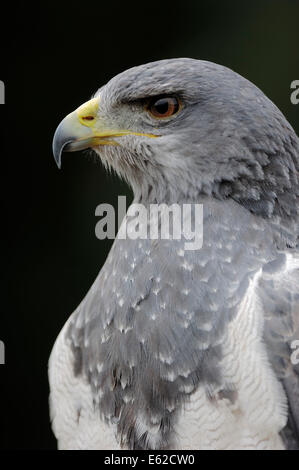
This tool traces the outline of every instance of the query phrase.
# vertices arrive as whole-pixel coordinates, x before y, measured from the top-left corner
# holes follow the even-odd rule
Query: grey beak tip
[[[71,143],[74,139],[65,133],[63,126],[63,120],[57,128],[54,135],[52,147],[53,151],[53,155],[56,163],[59,169],[61,169],[61,159],[62,153],[65,149],[66,146]]]
[[[62,152],[66,151],[68,152],[72,152],[84,149],[88,147],[91,141],[92,133],[90,129],[84,128],[83,136],[79,135],[83,138],[78,138],[78,136],[74,135],[73,126],[73,121],[74,117],[72,112],[71,114],[65,117],[58,126],[54,134],[52,147],[53,151],[53,155],[56,163],[59,169],[61,168]]]
[[[59,169],[61,168],[61,155],[64,145],[64,144],[61,131],[61,126],[59,125],[55,132],[52,145],[53,155],[56,163]]]
[[[53,153],[55,162],[59,169],[61,169],[61,156],[62,150],[61,146],[57,144],[57,141],[55,141],[55,137],[54,136],[53,145]]]

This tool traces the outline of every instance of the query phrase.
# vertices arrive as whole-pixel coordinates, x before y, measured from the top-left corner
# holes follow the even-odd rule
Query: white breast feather
[[[229,325],[223,347],[223,358],[221,366],[222,373],[226,383],[234,384],[237,392],[237,399],[233,405],[228,399],[219,400],[216,404],[208,399],[203,388],[199,388],[191,397],[190,402],[186,404],[177,426],[177,442],[178,448],[187,449],[280,449],[284,448],[279,432],[285,425],[287,420],[287,407],[285,395],[281,386],[274,374],[268,360],[266,350],[262,340],[263,322],[263,313],[261,304],[256,294],[257,281],[261,273],[259,272],[252,281],[243,300],[237,315]]]
[[[93,401],[90,386],[81,376],[75,377],[73,371],[73,354],[65,336],[71,317],[70,318],[58,336],[52,351],[49,362],[49,379],[51,392],[50,397],[50,405],[52,425],[54,433],[58,441],[58,448],[69,450],[76,449],[81,450],[88,449],[93,450],[100,449],[111,450],[119,448],[115,435],[115,430],[113,426],[109,426],[101,420],[98,409],[93,406]]]
[[[285,425],[287,420],[287,406],[285,394],[270,365],[262,338],[263,330],[263,314],[262,307],[257,295],[257,283],[262,272],[258,272],[252,281],[236,316],[229,325],[223,346],[223,357],[221,368],[226,383],[234,384],[237,394],[237,398],[233,405],[227,398],[211,402],[201,387],[192,395],[190,401],[185,404],[176,427],[176,448],[181,449],[284,449],[279,432]],[[90,387],[81,376],[76,378],[73,373],[73,357],[70,347],[65,338],[65,332],[71,319],[70,318],[59,335],[53,349],[49,363],[49,378],[51,390],[50,405],[54,432],[58,440],[60,449],[119,449],[114,426],[109,426],[101,420],[98,410],[93,405]],[[299,266],[289,256],[286,268],[280,276],[284,276],[286,271],[294,269]]]

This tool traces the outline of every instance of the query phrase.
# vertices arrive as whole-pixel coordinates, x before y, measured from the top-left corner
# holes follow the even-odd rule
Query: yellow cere
[[[78,117],[81,124],[88,127],[92,127],[95,125],[97,113],[99,105],[99,98],[94,98],[80,106],[77,110]]]
[[[99,138],[94,141],[103,144],[111,144],[111,141],[103,141],[99,142],[98,139],[105,137],[118,137],[126,135],[131,135],[144,136],[148,137],[153,138],[159,137],[159,135],[144,133],[135,132],[127,130],[113,129],[107,129],[104,122],[101,119],[97,119],[97,115],[99,107],[99,97],[90,100],[82,105],[76,110],[78,118],[81,124],[92,129],[93,134],[95,138]],[[77,140],[83,140],[83,138]]]

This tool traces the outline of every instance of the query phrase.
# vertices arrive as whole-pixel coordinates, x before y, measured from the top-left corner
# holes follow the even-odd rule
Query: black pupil
[[[170,103],[168,98],[162,98],[158,100],[157,100],[154,105],[155,109],[158,113],[162,115],[167,113],[169,108]]]
[[[173,108],[171,114],[173,114],[177,112],[178,108],[178,103],[176,99],[174,98],[169,98],[165,97],[167,98],[161,98],[157,100],[154,104],[155,111],[159,114],[163,115],[168,113],[169,112],[169,108],[172,104]]]

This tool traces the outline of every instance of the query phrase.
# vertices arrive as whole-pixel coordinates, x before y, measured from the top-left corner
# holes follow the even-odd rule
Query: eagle
[[[203,60],[180,58],[162,60],[133,67],[116,76],[98,90],[90,100],[64,118],[56,130],[53,142],[53,154],[60,168],[62,151],[70,152],[90,148],[106,168],[113,170],[132,187],[135,203],[148,210],[153,205],[201,205],[203,239],[200,249],[187,249],[185,238],[116,237],[106,260],[88,293],[66,322],[55,343],[49,361],[50,407],[52,426],[60,449],[299,449],[299,257],[298,242],[299,202],[299,138],[279,109],[252,83],[228,68]],[[129,208],[124,221],[136,217]]]

